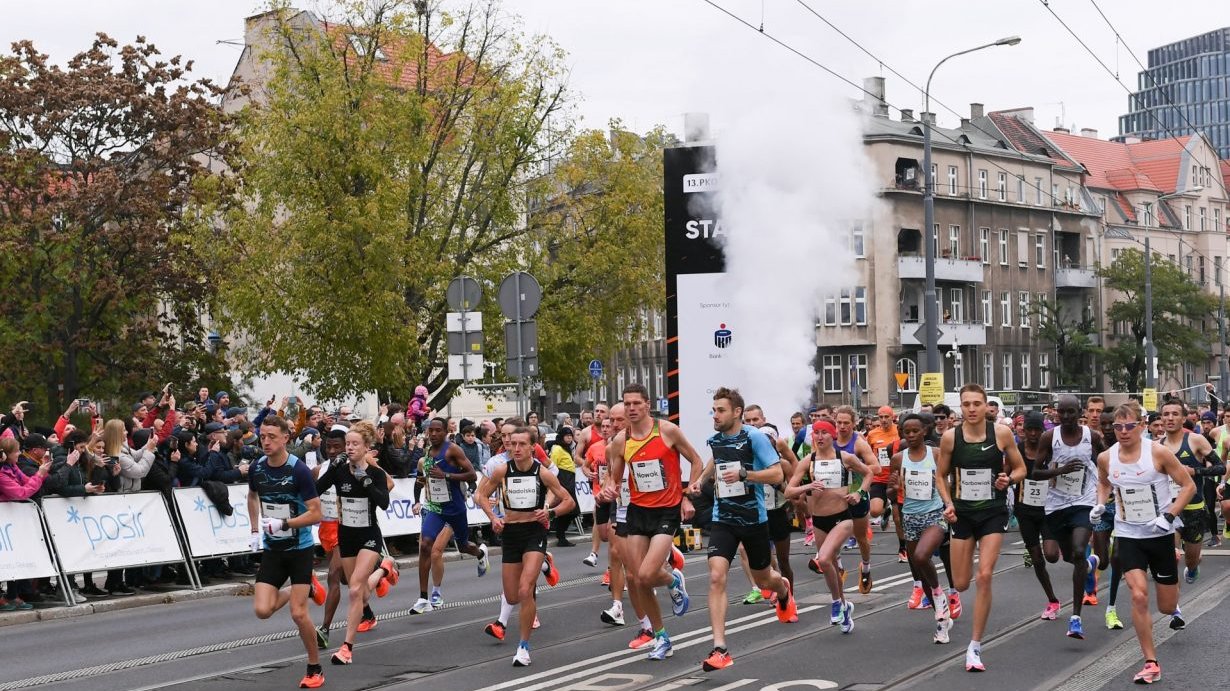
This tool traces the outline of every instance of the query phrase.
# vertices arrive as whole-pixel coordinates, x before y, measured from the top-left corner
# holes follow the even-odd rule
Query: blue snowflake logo
[[[74,506],[69,506],[67,514],[67,522],[72,523],[76,523],[80,522],[81,518],[78,509]]]
[[[194,511],[199,512],[203,512],[207,510],[204,499],[203,497],[196,497],[194,504]]]

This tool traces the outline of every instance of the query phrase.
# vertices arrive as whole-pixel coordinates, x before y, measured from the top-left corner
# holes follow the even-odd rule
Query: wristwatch
[[[748,475],[747,471],[745,467],[740,467],[739,472],[739,476],[740,480],[746,480]]]
[[[1173,523],[1176,517],[1172,514],[1168,512],[1164,512],[1160,515],[1166,519],[1168,523]]]

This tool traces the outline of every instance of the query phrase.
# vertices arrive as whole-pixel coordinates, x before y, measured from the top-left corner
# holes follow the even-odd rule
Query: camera
[[[87,408],[90,404],[90,399],[86,398],[77,398],[76,401],[79,408]]]

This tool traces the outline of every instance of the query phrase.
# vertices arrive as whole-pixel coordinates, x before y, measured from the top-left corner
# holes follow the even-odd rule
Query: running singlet
[[[263,456],[254,463],[248,475],[249,489],[258,494],[261,506],[261,514],[265,517],[288,520],[307,512],[306,501],[318,497],[311,472],[296,456],[290,455],[285,463],[277,467],[269,466],[267,457]],[[262,531],[265,549],[272,551],[285,551],[311,548],[314,544],[311,530],[305,527],[276,531],[270,534]]]
[[[850,473],[840,461],[840,453],[838,453],[838,464],[842,469],[843,474],[841,480],[842,486],[848,486],[849,493],[856,493],[861,488],[862,476],[861,474]],[[845,444],[840,444],[835,437],[833,443],[834,448],[839,452],[844,452],[856,456],[855,450],[859,435],[856,431]]]
[[[624,460],[629,470],[630,502],[636,506],[646,508],[664,508],[678,506],[682,500],[682,484],[679,454],[674,449],[667,446],[661,436],[659,424],[656,420],[648,436],[643,439],[632,438],[631,429],[627,430],[627,440],[624,450]]]
[[[868,442],[877,456],[877,460],[881,468],[880,472],[873,476],[873,484],[885,484],[889,482],[891,456],[894,443],[899,440],[899,436],[894,426],[889,432],[878,426],[864,434]]]
[[[1074,506],[1091,507],[1097,503],[1097,466],[1093,456],[1090,427],[1081,426],[1081,440],[1074,446],[1070,446],[1063,441],[1061,428],[1053,428],[1052,433],[1052,441],[1051,468],[1057,468],[1075,460],[1082,461],[1082,468],[1074,472],[1057,475],[1051,480],[1045,500],[1045,512],[1049,514]]]
[[[994,422],[987,421],[986,426],[986,439],[976,443],[967,443],[963,435],[963,425],[956,427],[954,434],[954,445],[952,453],[952,466],[955,472],[954,509],[958,511],[978,511],[1006,506],[1007,491],[996,489],[994,485],[997,474],[1005,471],[1003,451],[997,445]]]
[[[587,447],[585,454],[588,466],[596,475],[595,487],[601,488],[605,483],[607,479],[609,470],[606,459],[606,455],[607,441],[600,436]]]
[[[1189,442],[1190,432],[1184,432],[1182,441],[1178,450],[1174,453],[1182,465],[1193,468],[1199,471],[1205,467],[1203,463],[1197,459],[1195,453],[1191,448]],[[1204,478],[1198,475],[1192,478],[1197,487],[1197,491],[1193,498],[1193,503],[1186,505],[1184,510],[1201,510],[1205,506],[1201,489]],[[1180,486],[1171,479],[1169,483],[1171,497],[1177,497]]]
[[[776,451],[768,437],[757,429],[744,426],[737,435],[729,437],[718,433],[709,438],[707,442],[712,451],[715,465],[715,499],[712,512],[713,521],[728,525],[749,526],[767,522],[767,515],[763,484],[744,481],[725,483],[720,476],[727,470],[737,470],[741,468],[750,471],[766,469],[779,462]]]
[[[325,490],[336,489],[335,499],[338,503],[341,528],[377,528],[376,509],[387,509],[389,505],[389,495],[386,472],[376,466],[370,464],[362,477],[354,476],[350,463],[340,456],[323,472],[316,483],[316,487],[323,498]]]
[[[506,472],[503,484],[503,504],[506,510],[513,511],[534,512],[544,507],[546,496],[546,489],[542,482],[539,474],[542,467],[538,460],[533,460],[529,469],[525,471],[519,470],[515,461],[510,460],[506,465]]]
[[[1019,486],[1019,495],[1014,505],[1014,512],[1019,513],[1026,512],[1030,515],[1043,516],[1049,482],[1042,480],[1035,480],[1029,479],[1035,467],[1036,459],[1027,454],[1024,442],[1018,442],[1018,449],[1021,454],[1026,467],[1026,477]]]
[[[1169,485],[1169,476],[1157,470],[1153,461],[1151,440],[1142,440],[1139,459],[1133,463],[1122,463],[1119,457],[1120,446],[1116,443],[1109,451],[1109,462],[1108,473],[1117,509],[1115,520],[1115,536],[1124,538],[1145,539],[1173,533],[1175,529],[1172,525],[1166,532],[1160,532],[1151,524],[1172,502]]]
[[[426,459],[424,466],[424,475],[426,483],[424,509],[440,515],[454,515],[466,513],[465,500],[460,481],[430,477],[429,472],[432,467],[437,465],[444,474],[459,474],[463,471],[446,460],[448,450],[452,442],[444,441],[437,455]]]
[[[910,460],[908,449],[902,449],[901,470],[901,477],[903,481],[905,498],[902,510],[905,514],[927,513],[943,509],[943,503],[935,486],[935,476],[936,464],[934,458],[934,450],[929,446],[925,446],[925,457],[919,461]]]

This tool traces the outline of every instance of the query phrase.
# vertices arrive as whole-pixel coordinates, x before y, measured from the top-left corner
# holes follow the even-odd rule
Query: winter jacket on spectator
[[[30,477],[22,472],[16,464],[0,463],[0,501],[22,501],[34,497],[42,488],[45,476],[37,473]]]
[[[197,437],[190,433],[182,432],[177,435],[180,454],[180,459],[178,463],[178,472],[176,477],[181,487],[198,486],[202,480],[209,479],[208,461],[208,453],[205,447],[198,443]]]
[[[378,449],[378,460],[380,467],[386,471],[391,476],[397,478],[409,477],[417,469],[417,464],[412,462],[413,453],[408,443],[404,442],[399,445],[389,440],[382,443]]]
[[[155,457],[154,451],[145,446],[134,450],[124,445],[119,456],[120,470],[118,491],[124,493],[139,491],[142,487],[142,480],[149,472]]]
[[[222,450],[209,452],[207,457],[206,464],[209,479],[229,484],[234,484],[244,481],[244,475],[240,472],[239,467],[242,462],[242,448],[234,451]]]
[[[165,412],[164,424],[157,432],[157,437],[159,442],[165,441],[177,426],[177,411],[172,408],[168,408]],[[153,429],[162,409],[158,406],[150,410],[142,421],[141,427]]]

